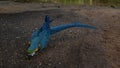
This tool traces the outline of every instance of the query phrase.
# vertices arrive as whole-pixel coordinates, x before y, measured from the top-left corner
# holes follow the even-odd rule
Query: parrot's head
[[[38,50],[38,48],[34,49],[36,50],[32,50],[28,49],[27,51],[27,55],[30,56],[34,56],[35,54]]]
[[[29,57],[33,57],[38,50],[40,49],[40,45],[38,39],[39,38],[34,38],[34,39],[30,41],[32,42],[29,42],[28,46],[29,44],[29,46],[27,50],[27,54]]]

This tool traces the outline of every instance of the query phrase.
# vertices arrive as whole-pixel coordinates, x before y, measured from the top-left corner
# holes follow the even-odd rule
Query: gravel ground
[[[1,11],[0,18],[0,47],[0,68],[120,68],[120,17],[120,9],[107,8],[103,7],[82,7],[78,6],[76,10],[76,8],[66,7],[69,9],[58,8],[60,9],[53,9],[34,11],[29,11],[18,13],[2,13]],[[35,29],[39,27],[43,24],[45,15],[49,15],[51,17],[57,19],[50,25],[53,26],[68,23],[76,21],[80,21],[81,23],[88,24],[92,25],[97,27],[99,29],[95,29],[75,28],[71,28],[63,31],[57,34],[52,36],[47,48],[45,48],[43,53],[37,53],[31,60],[27,60],[26,57],[26,50],[28,47],[26,44],[29,40],[31,34]]]

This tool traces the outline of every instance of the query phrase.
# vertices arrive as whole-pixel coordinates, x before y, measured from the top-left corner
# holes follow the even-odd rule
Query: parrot
[[[50,23],[54,20],[53,19],[49,19],[51,18],[47,15],[46,14],[45,18],[44,22],[45,21],[41,27],[35,30],[32,34],[30,38],[28,50],[27,48],[27,55],[32,57],[33,56],[34,56],[37,51],[41,51],[40,52],[45,48],[46,48],[47,45],[50,39],[51,35],[53,35],[59,32],[68,28],[75,27],[81,27],[95,29],[97,28],[94,26],[89,25],[85,24],[81,24],[80,22],[74,22],[67,24],[65,24],[53,27],[50,27]]]

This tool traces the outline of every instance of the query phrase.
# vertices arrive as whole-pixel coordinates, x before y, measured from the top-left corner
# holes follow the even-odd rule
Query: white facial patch
[[[30,54],[27,55],[34,56],[35,54],[35,52],[34,52]]]

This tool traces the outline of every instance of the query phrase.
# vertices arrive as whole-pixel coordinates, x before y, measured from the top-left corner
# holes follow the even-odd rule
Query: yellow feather
[[[39,50],[38,48],[34,50],[36,51],[35,52]]]

